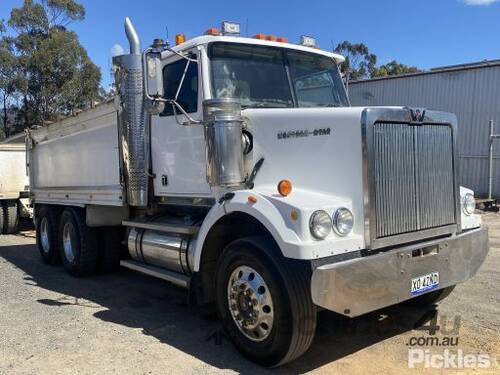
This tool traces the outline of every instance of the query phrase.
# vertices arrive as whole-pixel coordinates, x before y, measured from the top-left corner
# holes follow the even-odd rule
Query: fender
[[[206,237],[215,223],[224,216],[232,212],[243,212],[253,217],[263,224],[271,234],[281,250],[284,256],[293,258],[293,254],[287,252],[287,243],[298,243],[300,240],[295,231],[287,225],[282,215],[275,205],[270,202],[264,195],[248,190],[236,191],[232,199],[221,204],[217,204],[212,207],[202,224],[197,238],[193,243],[193,251],[192,262],[194,271],[198,272],[200,268],[200,263],[203,247]],[[249,195],[254,197],[258,200],[254,203],[248,200]]]

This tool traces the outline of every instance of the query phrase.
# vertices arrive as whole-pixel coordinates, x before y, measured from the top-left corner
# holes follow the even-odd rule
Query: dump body
[[[87,204],[120,206],[124,204],[123,188],[121,183],[119,142],[117,122],[117,113],[112,103],[107,103],[46,127],[36,129],[31,132],[32,145],[30,152],[30,179],[32,196],[37,203],[51,203],[81,205]]]

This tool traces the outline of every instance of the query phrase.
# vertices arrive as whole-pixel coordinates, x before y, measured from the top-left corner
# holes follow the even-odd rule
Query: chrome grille
[[[413,125],[397,123],[375,123],[373,128],[374,190],[376,217],[376,237],[380,238],[453,224],[455,220],[454,180],[453,171],[453,146],[452,131],[450,127],[441,125]]]

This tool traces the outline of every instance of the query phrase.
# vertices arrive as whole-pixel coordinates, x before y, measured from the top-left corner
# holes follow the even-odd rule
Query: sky
[[[423,69],[500,58],[500,0],[344,0],[309,0],[305,1],[287,0],[213,0],[207,1],[185,0],[79,0],[86,7],[86,17],[84,21],[72,23],[69,27],[78,33],[81,42],[94,62],[101,68],[103,86],[107,88],[112,79],[110,74],[111,50],[117,43],[127,50],[128,46],[123,27],[123,21],[126,16],[130,16],[141,38],[143,47],[149,45],[155,37],[168,38],[173,43],[176,33],[184,33],[189,38],[203,34],[209,27],[219,27],[222,20],[241,22],[243,34],[251,36],[261,33],[287,37],[290,42],[297,42],[302,34],[315,37],[322,49],[331,50],[332,46],[344,40],[365,43],[371,52],[377,54],[380,65],[394,60]],[[22,0],[0,0],[0,19],[8,19],[11,8],[22,5]]]

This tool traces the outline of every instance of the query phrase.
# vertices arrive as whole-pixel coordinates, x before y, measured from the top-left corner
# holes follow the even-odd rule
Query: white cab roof
[[[345,59],[342,55],[318,49],[290,43],[286,43],[270,41],[252,38],[232,36],[221,36],[203,35],[186,41],[186,42],[172,48],[173,50],[178,52],[187,49],[201,45],[206,45],[213,42],[223,42],[255,45],[270,46],[295,50],[307,52],[329,57],[335,60],[337,64],[342,63]],[[166,55],[171,55],[167,50]]]

